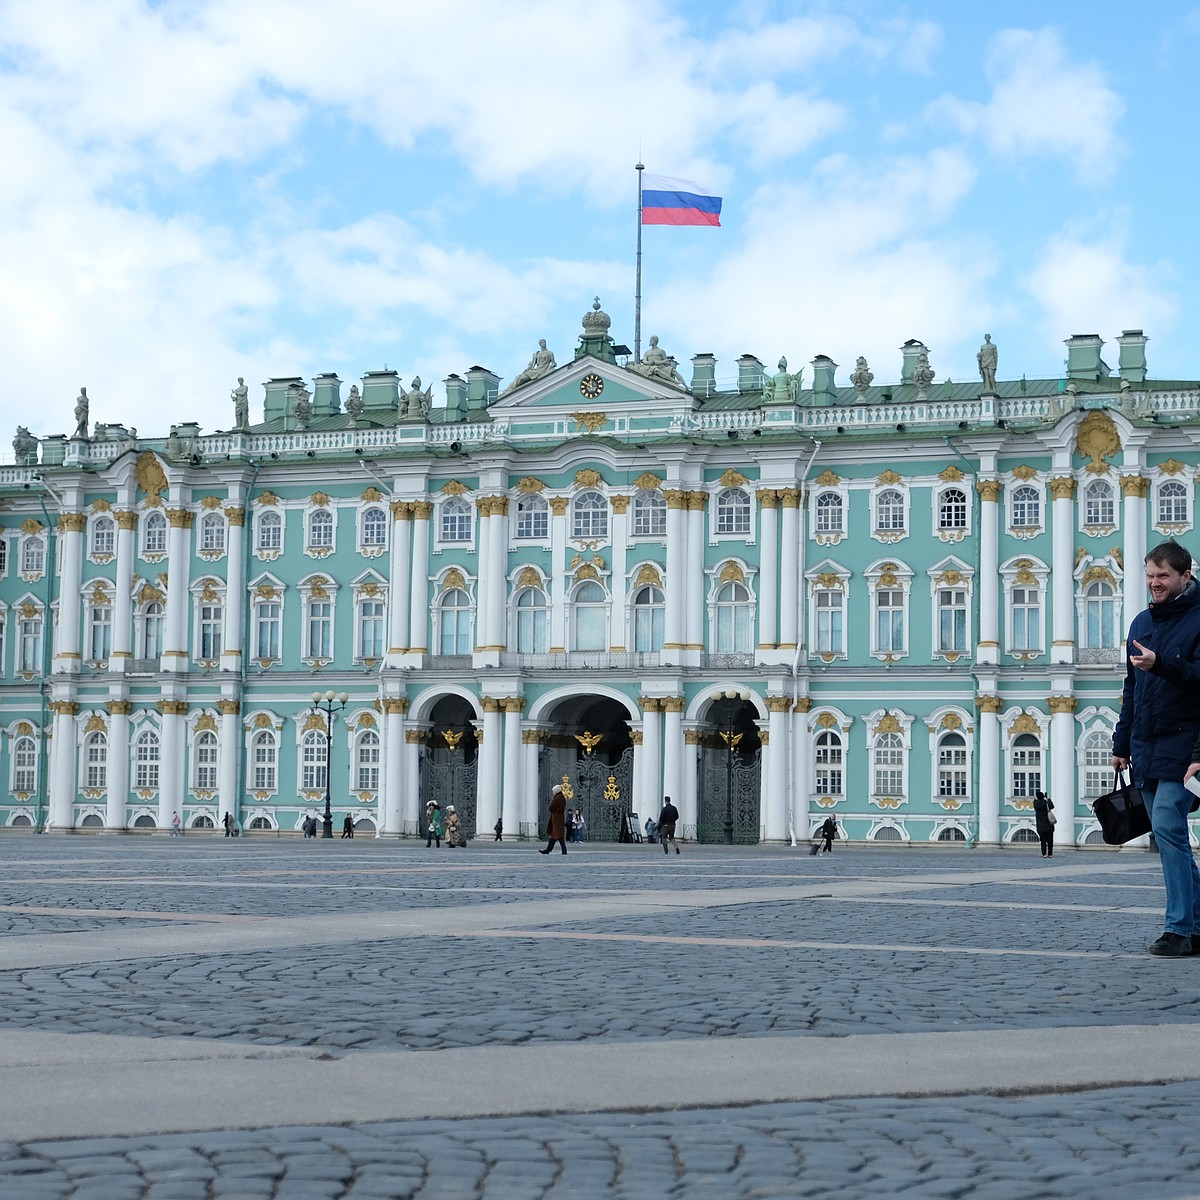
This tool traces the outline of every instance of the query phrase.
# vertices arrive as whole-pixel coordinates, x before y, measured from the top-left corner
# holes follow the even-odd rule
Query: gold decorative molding
[[[86,514],[73,512],[62,512],[59,519],[59,528],[65,532],[74,533],[81,533],[86,529],[87,518]]]
[[[1122,496],[1145,499],[1149,492],[1151,479],[1138,475],[1122,475],[1119,480]]]
[[[1021,464],[1011,470],[1013,477],[1023,482],[1027,482],[1031,479],[1035,478],[1038,473],[1033,467],[1025,464]]]
[[[541,588],[543,580],[537,569],[531,566],[527,566],[521,569],[516,582],[518,588],[532,587]]]
[[[574,480],[574,486],[577,488],[595,488],[601,486],[603,480],[599,471],[591,468],[583,468],[576,473]]]
[[[634,587],[648,585],[661,587],[661,576],[657,565],[652,563],[642,563],[634,580]]]
[[[642,696],[639,699],[639,705],[643,713],[651,713],[660,711],[660,697]]]
[[[516,483],[516,490],[520,493],[528,495],[534,494],[538,494],[545,490],[546,485],[540,480],[533,476],[524,476]]]
[[[748,482],[747,477],[732,467],[726,470],[719,478],[717,482],[726,488],[739,487],[744,485]]]
[[[662,485],[662,479],[652,472],[646,471],[635,480],[632,486],[638,490],[647,491],[660,490]]]
[[[256,588],[255,595],[257,599],[267,600],[276,598],[281,593],[272,585],[268,583],[266,584],[261,584]]]
[[[78,703],[74,701],[53,700],[48,703],[48,707],[51,712],[57,716],[66,716],[73,717],[78,715],[80,707]]]
[[[827,468],[813,481],[816,486],[824,486],[828,487],[837,486],[841,481],[841,477],[828,468]]]
[[[630,497],[626,495],[614,495],[610,497],[610,504],[614,514],[621,515],[627,512],[630,501]]]
[[[1105,412],[1092,410],[1080,422],[1076,432],[1076,450],[1081,457],[1091,459],[1084,469],[1093,474],[1103,474],[1109,467],[1105,461],[1122,449],[1118,431],[1110,416]]]
[[[957,465],[949,464],[941,471],[938,476],[943,482],[956,482],[961,481],[964,477],[964,473]]]
[[[744,585],[745,581],[745,577],[743,569],[737,562],[729,561],[723,566],[719,575],[719,583],[735,582]]]
[[[423,500],[411,501],[411,509],[413,520],[429,520],[432,513],[433,505],[431,501]]]
[[[580,580],[591,579],[599,579],[599,573],[593,562],[588,562],[581,565],[576,574],[576,578]]]
[[[237,716],[240,712],[241,705],[239,700],[235,699],[221,699],[217,701],[217,707],[220,714],[224,716]]]
[[[188,702],[180,700],[159,700],[156,706],[160,714],[167,716],[185,716],[188,711]]]
[[[406,713],[408,708],[408,702],[406,698],[385,698],[383,701],[383,710],[386,715],[402,715]]]
[[[462,496],[470,490],[458,480],[449,480],[440,490],[441,494],[449,496]]]
[[[113,514],[119,530],[136,530],[137,525],[138,515],[135,510],[114,510]]]
[[[606,424],[608,420],[607,414],[603,412],[575,412],[570,415],[580,429],[586,429],[588,433],[594,434]]]
[[[668,489],[663,492],[668,509],[683,510],[687,508],[689,493],[685,491],[672,489]]]
[[[1046,699],[1051,714],[1069,714],[1074,712],[1077,706],[1077,699],[1071,695],[1051,695]]]
[[[1073,499],[1076,493],[1077,487],[1076,480],[1070,476],[1057,476],[1050,479],[1048,485],[1053,500]]]
[[[756,491],[756,496],[761,507],[765,509],[773,509],[777,508],[779,500],[779,494],[777,490],[772,488],[761,488]]]
[[[448,591],[454,589],[465,589],[466,583],[462,572],[457,568],[451,568],[444,577],[442,583],[442,587],[443,591]]]
[[[411,503],[401,500],[393,500],[389,505],[390,514],[395,521],[410,519],[412,515],[412,507]]]
[[[28,535],[36,535],[42,533],[45,528],[41,523],[34,518],[30,517],[23,522],[20,528],[22,533]]]
[[[1020,713],[1012,723],[1010,731],[1013,734],[1040,734],[1040,726],[1034,717],[1028,713]]]
[[[203,713],[197,720],[195,724],[195,732],[208,731],[216,732],[218,729],[218,724],[215,717],[209,713]]]
[[[370,485],[360,496],[361,500],[369,503],[383,501],[384,495],[375,487]]]
[[[794,712],[802,714],[806,714],[811,710],[812,700],[810,696],[799,696],[795,701],[793,707]]]
[[[244,507],[240,506],[230,506],[223,510],[225,516],[230,526],[239,528],[244,527],[246,511]]]
[[[138,488],[149,496],[157,498],[168,488],[168,482],[161,463],[153,452],[145,451],[137,458],[135,466],[135,480]]]
[[[975,483],[976,490],[982,501],[989,502],[998,501],[1001,491],[1001,481],[994,479],[980,479]]]
[[[775,713],[785,713],[790,710],[792,703],[791,697],[783,695],[766,695],[765,702],[768,712]]]
[[[956,569],[948,569],[936,578],[935,582],[939,584],[948,585],[952,586],[964,582],[964,577],[962,573]]]
[[[1081,580],[1081,586],[1086,587],[1097,581],[1106,583],[1116,589],[1117,585],[1115,577],[1108,568],[1098,565],[1092,565],[1084,573]]]
[[[569,498],[564,496],[551,496],[548,501],[552,514],[556,517],[561,517],[566,515],[569,504]]]
[[[882,472],[877,478],[877,484],[880,486],[894,485],[898,484],[903,486],[903,478],[895,471],[889,468]]]
[[[1186,470],[1185,464],[1175,458],[1171,458],[1159,464],[1157,470],[1162,474],[1170,476],[1182,473]]]
[[[902,733],[902,728],[900,723],[893,713],[885,713],[876,724],[872,730],[873,736],[894,733]]]

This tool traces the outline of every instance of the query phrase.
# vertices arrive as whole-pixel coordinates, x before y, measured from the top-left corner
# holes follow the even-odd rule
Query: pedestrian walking
[[[431,847],[436,839],[437,848],[440,848],[444,832],[444,821],[440,806],[436,801],[430,801],[427,805],[426,815],[427,837],[427,848]]]
[[[445,835],[448,848],[465,847],[466,841],[461,824],[461,820],[454,805],[449,805],[446,811],[445,824]]]
[[[170,824],[170,832],[172,837],[177,837],[181,836],[181,819],[178,812],[173,812]]]
[[[581,809],[577,808],[574,813],[572,830],[573,836],[573,840],[577,843],[582,843],[585,839],[586,821]]]
[[[342,833],[341,835],[342,839],[353,839],[354,835],[354,823],[351,814],[346,814],[343,822]]]
[[[663,806],[660,812],[657,823],[659,837],[665,854],[669,853],[668,843],[674,846],[676,855],[680,853],[679,848],[675,841],[675,831],[679,816],[678,809],[672,804],[670,796],[665,796]]]
[[[497,819],[494,827],[495,841],[500,842],[503,840],[503,823],[502,817]]]
[[[1191,956],[1200,948],[1200,875],[1190,846],[1188,821],[1192,797],[1183,780],[1200,770],[1200,760],[1194,747],[1200,730],[1200,710],[1195,702],[1200,675],[1200,590],[1192,576],[1190,553],[1173,540],[1154,547],[1144,558],[1145,578],[1152,602],[1131,623],[1126,645],[1126,669],[1120,713],[1113,735],[1112,765],[1115,771],[1129,770],[1144,796],[1158,848],[1166,895],[1164,933],[1148,947],[1150,954],[1169,957]]]
[[[1036,828],[1041,845],[1042,858],[1048,858],[1053,856],[1053,846],[1056,818],[1053,811],[1054,807],[1052,800],[1048,795],[1039,789],[1035,791],[1034,808]]]
[[[545,855],[550,854],[556,841],[560,846],[562,854],[567,854],[565,835],[565,812],[566,806],[562,786],[557,784],[552,788],[549,806],[548,837],[547,846],[538,853]]]
[[[837,837],[837,827],[835,819],[831,816],[828,816],[823,823],[819,831],[819,835],[822,841],[821,853],[832,853],[832,841]]]
[[[224,815],[222,821],[224,829],[224,836],[228,838],[236,835],[232,832],[237,825],[231,813],[227,811]]]

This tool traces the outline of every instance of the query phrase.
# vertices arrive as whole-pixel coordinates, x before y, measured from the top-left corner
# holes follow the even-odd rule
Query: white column
[[[799,502],[800,492],[798,488],[787,488],[779,493],[781,506],[780,519],[779,648],[794,653],[799,643],[798,607],[799,587]]]
[[[492,537],[491,497],[479,497],[475,500],[477,531],[477,540],[475,557],[476,569],[476,600],[473,651],[477,652],[486,648],[489,640],[493,602],[494,582],[492,574],[494,564],[490,554]]]
[[[998,539],[1000,483],[998,479],[980,479],[975,486],[981,499],[980,520],[979,623],[977,653],[977,663],[984,665],[997,665],[999,661],[1000,642],[999,635],[999,543]]]
[[[133,612],[132,581],[134,561],[134,544],[136,524],[136,513],[131,510],[119,510],[112,513],[117,525],[116,552],[116,568],[112,646],[109,661],[109,671],[121,672],[125,670],[133,650]]]
[[[239,754],[244,752],[244,741],[240,727],[240,702],[236,699],[226,698],[218,701],[220,715],[220,765],[218,783],[218,826],[223,832],[224,818],[228,814],[236,820],[238,816],[238,778]]]
[[[522,747],[524,788],[521,803],[519,807],[520,819],[519,835],[537,839],[539,835],[538,806],[539,790],[544,784],[539,778],[539,759],[541,740],[541,731],[533,729],[524,729],[522,735]]]
[[[1123,500],[1122,524],[1124,585],[1122,590],[1123,606],[1123,633],[1128,631],[1134,618],[1146,605],[1146,591],[1144,583],[1144,562],[1147,551],[1147,496],[1150,480],[1139,475],[1121,477]]]
[[[403,783],[404,715],[406,701],[398,698],[383,699],[384,719],[384,755],[382,789],[379,801],[379,831],[385,835],[399,835],[402,831],[400,812]]]
[[[80,595],[86,517],[83,513],[65,512],[60,515],[58,526],[59,575],[59,618],[56,624],[54,671],[77,673],[80,665],[80,622],[82,610]],[[49,529],[46,533],[47,542],[46,569],[50,566],[49,539],[56,535]],[[47,624],[46,637],[54,624],[51,620],[52,612],[47,610],[45,617]]]
[[[51,830],[72,828],[76,791],[78,744],[76,720],[80,705],[73,701],[52,701],[50,707],[53,714],[53,734],[49,767],[49,803],[48,826]],[[110,739],[109,748],[109,764],[114,753],[128,754],[128,746],[114,748]]]
[[[412,538],[412,565],[410,583],[410,631],[408,648],[411,652],[425,654],[429,652],[427,641],[430,624],[429,574],[430,521],[432,504],[427,501],[417,501],[412,504],[413,527]]]
[[[698,655],[704,648],[707,641],[705,630],[706,579],[704,573],[704,525],[708,499],[707,493],[699,491],[689,493],[687,517],[687,556],[685,641],[694,661],[698,661]]]
[[[811,708],[811,698],[799,697],[789,721],[789,734],[792,748],[791,781],[793,812],[793,829],[798,844],[808,840],[811,820],[810,803],[812,788],[811,737],[808,725],[808,714]]]
[[[1074,561],[1075,508],[1074,501],[1076,482],[1071,476],[1059,476],[1049,480],[1053,497],[1052,568],[1050,583],[1052,598],[1052,628],[1051,663],[1073,663],[1075,658]]]
[[[107,705],[110,715],[108,726],[109,754],[107,777],[107,792],[105,826],[109,831],[125,829],[129,789],[130,751],[129,720],[132,704],[127,700],[111,700]]]
[[[394,656],[403,653],[409,646],[413,572],[412,551],[412,505],[403,501],[395,501],[390,505],[393,519],[390,559],[388,599],[388,660],[391,665]]]
[[[625,646],[625,632],[629,627],[629,622],[618,618],[628,612],[630,589],[627,575],[628,537],[628,508],[630,500],[629,496],[613,496],[612,500],[611,563],[610,581],[613,598],[613,619],[610,631],[610,647],[614,650],[634,650],[633,645]]]
[[[757,587],[757,604],[759,633],[758,646],[760,650],[775,650],[778,642],[777,607],[779,599],[778,573],[777,516],[778,493],[772,489],[761,489],[757,494],[759,505],[759,571]]]
[[[189,595],[189,532],[195,515],[186,508],[167,509],[169,528],[168,555],[168,578],[162,666],[163,671],[186,672],[188,668],[187,610]]]
[[[567,497],[549,497],[551,511],[550,616],[550,653],[563,653],[566,649],[566,558],[567,532],[566,517],[568,502]]]
[[[1000,776],[1000,733],[999,712],[1001,701],[999,697],[988,695],[977,698],[979,730],[979,794],[978,801],[979,823],[979,844],[984,845],[997,845],[1000,841],[1000,825],[999,820],[1002,783]]]
[[[686,492],[671,490],[664,493],[667,503],[665,580],[664,585],[664,663],[678,663],[686,640],[685,629],[687,585],[686,562],[687,545],[686,532]]]
[[[676,802],[680,812],[680,821],[685,830],[690,830],[694,838],[698,825],[698,776],[700,747],[699,743],[700,733],[698,729],[693,728],[685,731],[683,757],[681,766],[682,774],[681,799]]]
[[[509,534],[508,525],[508,499],[504,496],[489,497],[490,508],[488,558],[489,565],[487,627],[486,649],[499,654],[507,649],[506,619],[507,615],[507,570]]]
[[[172,814],[178,811],[183,817],[183,781],[184,745],[186,732],[184,716],[188,707],[186,701],[160,701],[158,707],[161,715],[160,742],[158,825],[160,830],[169,831]],[[123,751],[128,758],[129,752],[128,745]]]
[[[482,837],[491,834],[495,823],[500,814],[500,790],[503,780],[502,770],[503,738],[500,705],[500,700],[494,697],[484,696],[481,701],[484,712],[477,776],[476,818],[476,837]]]
[[[501,811],[504,833],[509,839],[514,839],[519,835],[522,818],[522,804],[524,792],[523,772],[524,758],[522,751],[522,730],[523,700],[519,697],[508,697],[504,706],[503,790],[501,802]]]
[[[684,748],[683,743],[682,718],[684,703],[684,696],[663,697],[661,701],[663,716],[662,748],[663,766],[663,791],[665,795],[670,795],[678,808],[681,802],[683,786],[683,774],[682,769]]]
[[[644,760],[639,782],[642,788],[642,794],[635,797],[637,804],[635,811],[658,812],[662,801],[662,725],[661,700],[656,697],[641,697],[643,715],[643,741],[641,750]]]
[[[229,506],[223,510],[227,520],[226,577],[223,616],[221,670],[239,672],[245,650],[243,642],[247,601],[245,576],[245,523],[246,511],[244,506]],[[234,785],[228,797],[229,809],[225,810],[226,797],[221,798],[221,816],[227,811],[237,814],[236,775]],[[231,729],[239,741],[225,745],[240,744],[236,719]]]
[[[413,727],[405,727],[404,734],[402,772],[404,782],[401,794],[400,816],[402,829],[406,831],[411,830],[415,836],[419,828],[420,788],[420,749],[424,739],[424,733],[421,729]]]
[[[765,793],[761,801],[766,842],[780,842],[788,839],[788,815],[789,794],[787,784],[788,722],[789,696],[767,696],[766,701],[769,711],[767,744],[764,748],[762,779]]]
[[[1076,845],[1077,822],[1075,813],[1076,773],[1075,731],[1074,709],[1076,702],[1072,695],[1050,695],[1048,701],[1051,712],[1050,743],[1050,778],[1048,782],[1050,796],[1055,803],[1056,828],[1054,841],[1063,846]]]

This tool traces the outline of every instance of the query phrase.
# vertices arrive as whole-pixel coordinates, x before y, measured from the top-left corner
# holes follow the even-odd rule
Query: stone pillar
[[[627,610],[631,598],[627,578],[628,530],[628,511],[630,497],[623,495],[611,496],[612,524],[610,544],[612,558],[610,576],[614,612],[619,613]],[[629,624],[614,621],[610,629],[610,648],[615,651],[633,650],[633,645],[625,646],[626,630],[631,631]]]
[[[48,704],[53,716],[53,732],[49,770],[49,803],[48,826],[49,830],[68,829],[72,828],[76,791],[78,743],[75,720],[79,711],[78,702],[66,700],[53,700]],[[112,762],[113,746],[109,744],[109,761]],[[125,746],[119,752],[127,754],[129,749]]]
[[[232,505],[223,509],[227,521],[226,582],[223,614],[221,670],[240,673],[245,648],[243,644],[248,600],[246,588],[245,506]],[[237,817],[236,781],[227,799],[223,794],[220,801],[222,818],[227,810]],[[231,736],[237,738],[237,742],[227,741],[226,746],[240,745],[242,740],[237,734],[237,720],[231,726]],[[223,737],[225,725],[222,721]]]
[[[131,510],[116,510],[112,514],[117,526],[113,639],[109,662],[109,671],[122,672],[126,670],[133,651],[133,600],[132,596],[136,522],[138,514]]]
[[[698,665],[707,641],[705,625],[706,578],[704,572],[704,559],[705,519],[709,497],[704,491],[692,491],[688,497],[687,528],[687,562],[685,639],[691,665]]]
[[[1147,499],[1150,483],[1149,479],[1138,475],[1120,477],[1123,500],[1122,527],[1124,577],[1122,591],[1123,625],[1118,634],[1121,639],[1118,644],[1124,645],[1123,635],[1128,631],[1134,618],[1146,605],[1146,591],[1144,581],[1144,562],[1147,551]]]
[[[520,814],[518,833],[519,837],[537,840],[540,834],[538,815],[538,797],[543,784],[539,777],[539,757],[542,734],[540,730],[525,728],[522,732],[523,777],[524,785],[521,803],[518,808]]]
[[[779,649],[794,654],[799,644],[799,553],[800,537],[799,518],[800,488],[788,488],[779,491],[780,509]]]
[[[508,520],[508,497],[502,495],[489,497],[487,505],[489,513],[488,579],[485,587],[479,589],[487,592],[487,635],[484,649],[497,655],[507,649],[507,552],[509,539]]]
[[[1050,582],[1052,601],[1052,627],[1051,662],[1057,664],[1072,664],[1075,659],[1075,616],[1073,571],[1074,565],[1073,549],[1075,526],[1075,500],[1076,482],[1072,476],[1056,476],[1049,481],[1052,498],[1052,569]]]
[[[976,662],[981,665],[998,665],[1000,650],[999,567],[999,504],[1001,485],[997,478],[977,480],[976,488],[981,500],[980,514],[979,624]]]
[[[694,838],[698,828],[698,783],[701,730],[697,728],[689,728],[684,733],[684,752],[682,764],[682,777],[681,798],[677,803],[680,813],[680,822],[685,830],[690,829]]]
[[[547,499],[551,510],[550,530],[551,536],[551,558],[549,574],[550,586],[550,624],[549,649],[551,653],[564,653],[567,647],[566,614],[566,578],[567,518],[568,498],[564,496],[552,496]]]
[[[998,845],[1000,841],[1000,800],[1002,788],[1000,756],[1000,729],[999,714],[1002,704],[1001,696],[992,694],[976,695],[976,704],[979,716],[979,793],[978,798],[979,828],[978,840],[980,845]]]
[[[1076,700],[1074,696],[1058,694],[1048,696],[1048,705],[1051,713],[1050,732],[1050,776],[1046,786],[1055,805],[1056,826],[1055,842],[1065,847],[1077,844],[1077,820],[1075,810],[1076,780],[1075,722],[1074,715]]]
[[[495,823],[500,815],[501,789],[503,785],[502,756],[504,745],[502,730],[501,699],[485,695],[480,699],[484,712],[477,776],[476,821],[476,835],[481,837],[491,833]]]
[[[663,716],[662,748],[663,758],[663,793],[671,796],[678,808],[682,797],[683,785],[683,742],[682,719],[685,703],[684,696],[661,697],[660,703]]]
[[[639,775],[641,793],[634,797],[638,811],[645,808],[648,813],[652,807],[657,814],[662,801],[662,701],[659,697],[641,696],[640,703],[643,714],[643,743],[641,749],[643,768]]]
[[[790,796],[788,785],[788,715],[792,702],[790,696],[768,695],[765,699],[769,714],[766,743],[764,747],[762,779],[764,791],[763,820],[766,842],[780,842],[788,840],[791,815],[788,811]]]
[[[792,813],[793,829],[798,843],[808,841],[811,821],[810,800],[812,789],[812,739],[809,731],[807,715],[811,709],[811,697],[801,696],[795,702],[790,720],[789,736],[792,748],[791,779]]]
[[[218,780],[218,828],[224,833],[224,818],[228,815],[237,821],[239,813],[238,795],[239,767],[239,755],[244,753],[244,740],[240,726],[240,700],[233,698],[222,698],[216,703],[220,714],[220,764]]]
[[[108,726],[109,752],[105,828],[110,831],[122,830],[126,827],[129,790],[130,750],[129,719],[133,706],[130,701],[117,699],[108,701],[106,706],[110,716]]]
[[[687,539],[686,534],[686,500],[688,493],[676,490],[665,490],[664,495],[667,505],[667,528],[664,591],[664,643],[661,661],[666,665],[679,665],[686,638],[685,633],[686,599],[688,582],[686,570]]]
[[[80,622],[83,609],[80,598],[86,516],[78,512],[65,512],[60,515],[58,525],[59,549],[59,590],[60,610],[58,623],[53,622],[50,609],[45,613],[46,629],[43,636],[49,636],[50,628],[56,628],[54,663],[54,672],[78,673],[80,665]],[[55,535],[53,531],[47,531],[46,571],[50,569],[49,539]]]
[[[501,703],[504,712],[503,783],[500,812],[505,835],[511,839],[519,834],[522,817],[522,803],[524,794],[522,740],[523,697],[509,697]]]
[[[491,512],[491,497],[481,497],[475,499],[477,530],[477,541],[475,558],[476,568],[476,598],[473,642],[471,648],[473,653],[477,655],[486,648],[489,641],[490,617],[493,600],[493,565],[490,552],[492,527]],[[481,667],[486,665],[477,658],[474,665]]]
[[[419,811],[421,806],[420,785],[420,751],[425,739],[425,733],[421,728],[406,727],[404,733],[404,748],[402,772],[404,782],[401,793],[400,814],[402,828],[406,831],[411,829],[415,837],[420,828]]]
[[[777,516],[778,494],[774,489],[760,489],[757,493],[759,504],[759,574],[757,591],[758,633],[758,650],[776,650],[778,642],[777,608],[779,597]]]
[[[157,706],[161,715],[158,805],[158,828],[169,832],[172,813],[178,811],[183,817],[183,771],[186,733],[185,718],[188,707],[186,700],[161,700]]]
[[[430,625],[429,572],[430,524],[432,504],[428,501],[414,501],[411,506],[413,526],[412,539],[412,562],[410,582],[410,629],[408,648],[411,653],[428,654],[427,638]]]
[[[413,506],[408,502],[396,500],[390,504],[393,527],[390,554],[388,601],[388,641],[387,662],[389,666],[396,665],[396,658],[408,649],[411,630],[412,581],[414,570],[412,559]],[[398,809],[393,815],[398,818]]]
[[[385,835],[399,835],[403,832],[402,803],[404,787],[404,758],[405,742],[404,715],[407,709],[407,701],[402,698],[387,698],[383,700],[384,718],[384,767],[383,788],[380,810],[380,830]]]
[[[168,579],[162,669],[169,672],[186,672],[188,668],[187,610],[189,597],[190,532],[194,514],[185,508],[167,509],[169,528],[168,557]]]

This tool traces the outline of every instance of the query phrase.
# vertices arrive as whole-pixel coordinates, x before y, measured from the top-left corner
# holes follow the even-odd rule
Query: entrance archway
[[[462,833],[468,838],[476,836],[478,739],[472,721],[476,714],[470,703],[462,697],[450,695],[438,700],[430,712],[430,725],[420,750],[420,802],[418,818],[420,837],[427,835],[426,807],[431,800],[437,802],[444,816],[452,804],[458,813]]]
[[[700,732],[701,742],[697,839],[700,843],[757,844],[762,837],[760,787],[761,763],[761,741],[756,723],[757,710],[747,697],[735,694],[712,699],[705,717],[705,725]]]
[[[629,812],[632,800],[633,748],[626,708],[613,698],[590,695],[567,698],[555,706],[550,715],[551,726],[545,734],[539,759],[538,810],[538,834],[544,836],[547,824],[550,789],[557,783],[564,788],[568,810],[581,809],[585,824],[585,840],[612,842],[620,840],[625,815]]]

